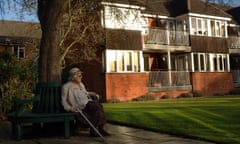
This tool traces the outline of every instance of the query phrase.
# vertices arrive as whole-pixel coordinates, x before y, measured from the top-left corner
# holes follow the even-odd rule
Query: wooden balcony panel
[[[190,39],[192,52],[196,52],[209,53],[227,53],[229,52],[228,45],[228,40],[227,38],[215,37],[198,36],[190,36]]]

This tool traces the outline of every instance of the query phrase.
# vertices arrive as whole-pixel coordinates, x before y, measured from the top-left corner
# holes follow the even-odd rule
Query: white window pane
[[[213,57],[213,61],[214,71],[218,71],[218,66],[217,57],[215,57],[217,56]]]
[[[18,46],[14,46],[13,49],[13,51],[14,55],[18,56]]]
[[[220,36],[220,22],[216,22],[216,28],[215,26],[216,36]]]
[[[200,56],[200,65],[201,71],[205,71],[205,67],[204,56],[202,53]]]
[[[107,72],[116,72],[117,71],[116,68],[116,52],[114,51],[107,51],[107,61],[109,68],[108,67],[109,71]]]
[[[191,25],[192,33],[190,34],[197,34],[197,32],[195,31],[197,31],[196,18],[191,18]]]
[[[18,58],[24,58],[25,56],[25,49],[23,48],[19,48]]]
[[[139,52],[134,52],[134,63],[133,61],[134,65],[134,71],[136,72],[140,72],[140,59]]]
[[[124,71],[124,53],[122,52],[118,52],[117,55],[117,71]]]
[[[207,20],[203,20],[203,28],[202,32],[203,30],[203,35],[206,35],[204,36],[208,35],[208,21]]]
[[[220,54],[218,58],[219,60],[218,59],[219,65],[219,70],[222,71],[223,71],[223,59],[221,55]]]
[[[198,34],[201,35],[202,35],[202,23],[201,19],[199,19],[197,20],[198,28]]]
[[[223,22],[221,22],[221,29],[220,27],[221,31],[221,36],[224,37],[225,37],[226,33],[225,32],[225,23]]]
[[[198,58],[198,54],[194,54],[194,69],[195,71],[199,71],[199,65]]]
[[[132,71],[132,53],[131,52],[127,52],[125,53],[126,61],[127,71]]]
[[[228,71],[228,62],[226,57],[223,58],[224,66],[224,71]]]
[[[210,71],[210,59],[209,54],[206,54],[205,59],[206,57],[206,70],[209,71]]]
[[[140,51],[132,51],[114,50],[107,50],[106,55],[106,71],[109,72],[140,72],[141,70],[141,66]]]
[[[149,71],[150,69],[150,64],[149,59],[150,61],[150,56],[149,55],[145,55],[143,56],[144,60],[144,71]]]
[[[213,21],[210,22],[211,26],[211,36],[215,36],[215,22]]]

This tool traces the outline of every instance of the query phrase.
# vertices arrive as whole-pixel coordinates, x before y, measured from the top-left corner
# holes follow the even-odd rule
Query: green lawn
[[[191,98],[173,99],[157,101],[145,102],[134,102],[124,103],[104,104],[104,108],[106,113],[106,117],[108,121],[120,124],[161,132],[197,139],[201,139],[215,142],[219,143],[230,144],[240,144],[240,96],[227,96],[223,97],[213,97]]]

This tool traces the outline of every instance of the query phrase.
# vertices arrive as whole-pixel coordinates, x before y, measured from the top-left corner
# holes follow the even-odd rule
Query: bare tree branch
[[[69,21],[69,25],[66,32],[64,34],[62,38],[61,39],[59,46],[62,47],[63,44],[66,38],[70,32],[72,28],[73,20],[72,11],[71,6],[71,2],[72,1],[68,0],[68,5],[69,9],[68,12]]]

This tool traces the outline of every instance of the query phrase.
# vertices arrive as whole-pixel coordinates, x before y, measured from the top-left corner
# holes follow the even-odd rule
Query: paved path
[[[10,137],[11,128],[9,122],[1,122],[0,120],[0,144],[99,144],[103,143],[110,144],[213,144],[213,143],[202,141],[188,139],[176,137],[165,134],[157,133],[128,127],[109,124],[108,123],[107,128],[112,135],[110,136],[105,138],[105,142],[102,142],[100,138],[96,138],[88,137],[87,133],[83,131],[79,134],[71,136],[71,138],[69,139],[64,139],[63,137],[59,136],[44,137],[38,138],[27,138],[23,140],[19,141],[12,140]]]

